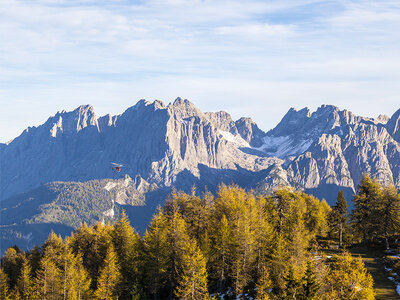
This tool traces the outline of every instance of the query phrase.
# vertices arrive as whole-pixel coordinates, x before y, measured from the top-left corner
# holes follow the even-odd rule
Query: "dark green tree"
[[[382,191],[381,186],[376,179],[372,180],[369,174],[364,174],[360,184],[356,195],[355,195],[353,200],[355,208],[352,213],[351,220],[355,232],[361,235],[364,243],[366,243],[370,240],[376,238],[381,227],[381,213],[382,211],[381,206]]]
[[[8,283],[8,277],[6,273],[5,274],[2,268],[0,268],[0,299],[9,300],[10,298],[9,288]]]
[[[344,194],[342,190],[340,190],[338,194],[337,201],[337,203],[333,206],[330,214],[329,215],[329,223],[331,230],[335,232],[334,233],[338,232],[339,242],[339,247],[342,248],[343,246],[343,234],[345,231],[347,227],[348,218],[348,214],[347,209],[348,209],[348,205],[345,199]]]
[[[22,266],[23,260],[23,255],[20,249],[16,246],[7,249],[1,261],[2,268],[5,274],[7,275],[8,283],[9,290],[13,290],[16,285],[18,279],[20,275],[20,271]]]
[[[385,246],[388,251],[389,247],[389,235],[394,233],[398,233],[400,228],[400,196],[394,186],[390,184],[390,186],[384,188],[383,191],[381,201],[382,213],[380,214],[381,218],[380,217],[382,228],[382,233],[384,237],[385,241]]]
[[[311,261],[308,261],[306,271],[304,276],[303,291],[301,299],[308,300],[312,300],[317,298],[317,295],[321,285],[317,280],[316,276],[315,267]]]
[[[286,283],[286,291],[284,299],[297,299],[303,294],[301,280],[295,276],[295,272],[293,266],[291,265],[290,264],[288,273],[285,279]]]

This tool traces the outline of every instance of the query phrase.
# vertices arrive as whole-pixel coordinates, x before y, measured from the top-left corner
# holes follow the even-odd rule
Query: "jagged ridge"
[[[199,190],[208,189],[215,190],[219,183],[233,183],[265,193],[280,185],[289,185],[306,190],[320,197],[326,197],[331,204],[335,199],[337,189],[344,189],[349,197],[355,190],[363,172],[368,172],[385,184],[393,183],[400,189],[400,109],[390,118],[380,116],[376,119],[360,117],[334,106],[324,105],[312,112],[307,108],[298,110],[291,108],[275,128],[267,132],[262,131],[250,118],[241,118],[235,122],[227,112],[202,112],[190,101],[179,98],[167,105],[158,100],[152,102],[141,100],[120,115],[96,117],[92,106],[84,105],[71,112],[62,111],[51,117],[41,126],[29,128],[9,143],[0,145],[1,181],[0,199],[5,199],[22,192],[27,192],[49,182],[60,181],[66,182],[73,181],[81,182],[98,179],[116,178],[120,175],[112,172],[110,162],[116,162],[124,165],[122,173],[134,178],[140,178],[150,189],[135,194],[134,199],[145,199],[150,190],[168,189],[173,186],[188,190],[194,183]]]

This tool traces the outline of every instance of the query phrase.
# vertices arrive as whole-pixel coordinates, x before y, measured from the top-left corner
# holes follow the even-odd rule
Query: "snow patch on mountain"
[[[113,188],[117,186],[117,183],[113,182],[108,182],[104,187],[105,190],[109,191],[113,189]]]
[[[249,144],[249,143],[244,140],[240,135],[234,135],[231,133],[226,131],[220,130],[219,131],[220,135],[226,140],[237,145],[238,146],[243,147],[252,148]]]
[[[103,215],[107,217],[113,218],[115,213],[114,212],[114,206],[108,210],[105,211],[104,210]]]
[[[314,140],[312,139],[297,140],[291,136],[276,136],[270,135],[263,138],[263,145],[254,149],[264,152],[270,156],[275,156],[281,158],[298,155],[303,153],[310,147]]]

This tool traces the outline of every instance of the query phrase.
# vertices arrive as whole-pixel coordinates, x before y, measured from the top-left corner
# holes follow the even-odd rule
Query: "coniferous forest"
[[[130,225],[127,217],[123,212],[118,221],[111,225],[98,223],[92,226],[83,224],[70,236],[63,239],[52,232],[44,244],[25,253],[15,246],[8,249],[1,261],[0,277],[1,299],[274,299],[374,299],[373,279],[366,269],[361,258],[354,257],[345,249],[354,244],[381,244],[382,248],[397,247],[395,239],[400,229],[400,198],[398,192],[393,186],[383,187],[375,180],[365,174],[353,199],[354,209],[349,215],[347,201],[339,191],[337,203],[332,208],[325,202],[303,192],[287,188],[276,189],[271,195],[257,196],[236,186],[221,186],[216,195],[205,193],[198,197],[194,189],[191,193],[173,192],[163,207],[158,210],[144,235],[140,236]],[[336,254],[328,255],[324,250],[330,247],[337,248]]]

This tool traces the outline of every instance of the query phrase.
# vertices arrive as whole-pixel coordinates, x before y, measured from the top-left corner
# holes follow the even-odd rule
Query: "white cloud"
[[[220,27],[216,29],[216,33],[224,35],[238,35],[244,38],[249,37],[255,36],[259,37],[268,36],[275,36],[282,37],[294,34],[294,26],[292,25],[286,26],[288,25],[282,25],[260,24],[246,24],[248,25],[236,26],[230,26]]]
[[[41,0],[35,1],[3,0],[0,6],[0,129],[0,141],[6,140],[17,134],[7,124],[13,124],[18,132],[31,123],[40,122],[47,115],[64,108],[90,102],[104,112],[103,107],[116,114],[140,98],[174,99],[177,95],[190,98],[202,109],[222,109],[254,116],[267,129],[275,123],[268,118],[279,117],[291,106],[314,106],[321,102],[337,104],[357,110],[355,103],[363,107],[359,111],[368,115],[377,110],[372,108],[378,98],[389,104],[380,107],[385,114],[399,106],[394,100],[400,92],[395,83],[399,80],[400,54],[400,4],[396,1],[383,1],[251,0],[247,1],[233,0],[153,0],[137,2],[122,0],[83,1],[79,0]],[[33,114],[16,117],[20,111],[35,112],[36,118]]]

